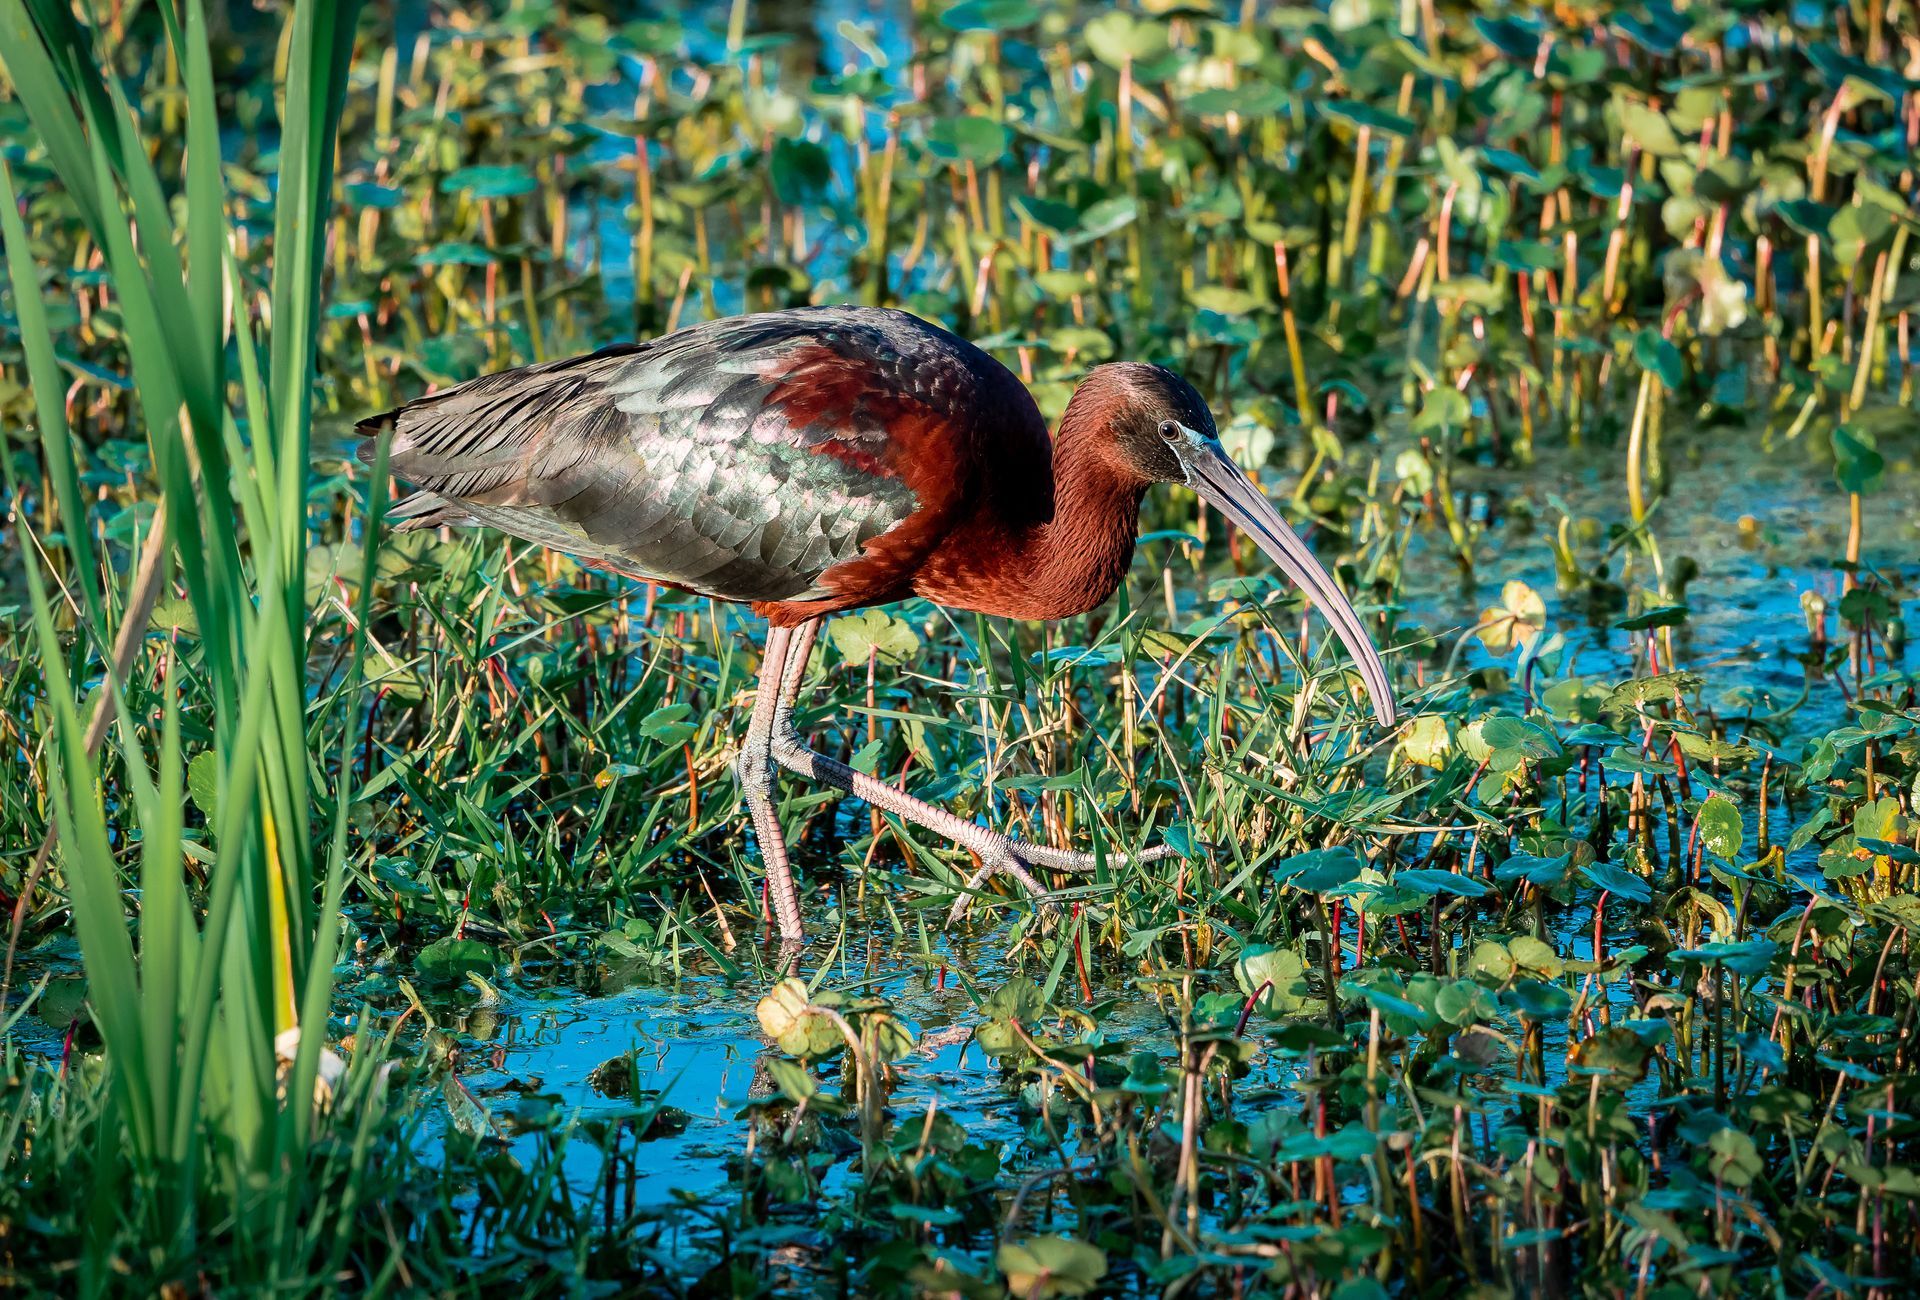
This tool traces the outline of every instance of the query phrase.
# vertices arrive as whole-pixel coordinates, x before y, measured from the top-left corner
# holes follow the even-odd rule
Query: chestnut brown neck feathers
[[[1032,493],[1032,499],[1052,506],[1021,518],[988,505],[960,527],[931,555],[914,583],[916,593],[949,607],[1026,620],[1056,620],[1092,610],[1110,597],[1127,573],[1137,536],[1139,507],[1150,481],[1129,462],[1116,443],[1116,427],[1131,415],[1135,394],[1127,366],[1105,366],[1090,372],[1076,389],[1053,439],[1051,493]]]

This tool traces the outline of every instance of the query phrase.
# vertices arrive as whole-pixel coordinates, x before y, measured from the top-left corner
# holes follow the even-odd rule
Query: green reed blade
[[[30,376],[36,377],[32,389],[44,467],[55,488],[67,543],[83,581],[78,583],[95,644],[107,646],[106,617],[91,577],[99,571],[72,444],[72,436],[60,396],[62,388],[45,306],[34,270],[29,241],[20,215],[11,172],[4,159],[0,159],[0,234],[4,239],[13,301]],[[52,378],[52,383],[40,382],[40,377]]]
[[[203,0],[188,0],[184,33],[169,3],[160,5],[171,43],[184,68],[187,95],[186,228],[188,288],[202,345],[215,364],[210,377],[215,392],[224,392],[223,302],[227,273],[227,229],[219,134],[219,116],[208,44]]]
[[[176,547],[180,569],[201,624],[204,643],[218,652],[229,651],[229,602],[216,596],[219,573],[209,568],[213,560],[195,523],[201,512],[192,507],[196,497],[182,449],[178,417],[183,403],[176,374],[167,354],[167,337],[124,217],[116,213],[101,222],[102,249],[120,299],[126,343],[157,476],[176,508],[168,510],[168,527]],[[107,158],[95,132],[89,136],[93,180],[102,194],[115,193]],[[223,685],[224,674],[216,674],[216,686]]]
[[[100,236],[100,201],[88,160],[89,149],[79,119],[52,59],[48,55],[23,0],[0,0],[0,61],[36,133],[48,151],[55,169],[68,187],[84,222],[97,240]]]
[[[81,946],[89,982],[89,1005],[113,1056],[113,1087],[137,1150],[150,1157],[156,1150],[154,1117],[151,1109],[133,948],[126,929],[119,882],[97,786],[97,767],[88,753],[77,703],[66,669],[45,583],[37,564],[27,564],[28,592],[46,680],[46,703],[54,717],[56,758],[50,765],[54,817],[60,829],[61,860],[67,876],[75,931]],[[17,501],[21,493],[10,458],[0,458],[9,494]]]
[[[175,372],[208,480],[225,481],[225,454],[215,443],[209,460],[208,431],[217,429],[221,394],[216,378],[216,348],[206,346],[194,330],[183,328],[195,319],[188,297],[171,212],[159,178],[141,142],[136,116],[116,81],[109,81],[108,97],[113,109],[112,123],[120,141],[119,158],[125,161],[115,170],[130,204],[145,265],[147,285],[162,321],[179,323],[183,327],[169,333],[164,351]],[[89,108],[90,137],[106,143],[103,123]]]

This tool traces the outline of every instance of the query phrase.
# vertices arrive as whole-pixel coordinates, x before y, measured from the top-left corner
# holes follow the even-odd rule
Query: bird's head
[[[1354,609],[1302,539],[1295,534],[1249,476],[1232,461],[1221,444],[1211,411],[1198,392],[1182,377],[1160,366],[1119,362],[1094,369],[1074,397],[1076,406],[1084,394],[1103,406],[1101,423],[1127,467],[1145,483],[1167,482],[1185,484],[1234,522],[1308,595],[1332,625],[1358,666],[1382,726],[1392,726],[1397,712],[1385,670]]]

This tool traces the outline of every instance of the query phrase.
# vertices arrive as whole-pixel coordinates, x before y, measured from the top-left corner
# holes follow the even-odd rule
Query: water
[[[628,1100],[596,1089],[593,1073],[609,1060],[633,1052],[638,1086],[687,1114],[686,1126],[645,1143],[634,1189],[640,1205],[665,1205],[678,1193],[725,1195],[729,1157],[742,1153],[748,1131],[739,1109],[772,1089],[753,1002],[778,973],[765,969],[736,984],[707,973],[557,1003],[549,994],[510,994],[497,1006],[466,1015],[460,1073],[464,1086],[506,1120],[529,1093],[588,1118],[628,1114]],[[1790,703],[1807,683],[1802,592],[1839,599],[1839,579],[1831,560],[1844,552],[1845,499],[1804,443],[1764,446],[1760,434],[1674,433],[1669,488],[1652,519],[1667,566],[1689,556],[1700,568],[1687,593],[1692,615],[1675,639],[1682,667],[1707,670],[1709,704],[1736,687]],[[1563,670],[1617,682],[1634,672],[1629,634],[1612,628],[1621,613],[1557,591],[1551,545],[1561,505],[1603,527],[1625,517],[1614,450],[1553,448],[1531,470],[1464,468],[1455,474],[1467,511],[1484,522],[1473,585],[1464,584],[1445,535],[1436,525],[1417,534],[1404,573],[1403,605],[1449,648],[1509,580],[1526,581],[1546,599],[1549,632],[1566,637]],[[897,1118],[939,1107],[984,1140],[1017,1138],[1021,1121],[993,1063],[966,1040],[977,1016],[957,972],[985,991],[1007,976],[1002,935],[936,952],[934,969],[889,930],[857,915],[853,932],[865,955],[834,957],[823,984],[886,997],[922,1045],[899,1067],[903,1079],[891,1102]],[[1890,473],[1887,488],[1866,503],[1863,561],[1889,575],[1913,576],[1920,539],[1911,466]],[[1123,985],[1111,1032],[1166,1043],[1165,1021],[1146,990]],[[1837,722],[1847,707],[1835,683],[1816,681],[1785,729],[1796,735]],[[567,1152],[567,1173],[586,1189],[602,1171],[599,1151],[580,1140]],[[1296,1064],[1269,1058],[1258,1066],[1272,1086],[1283,1086]],[[1495,658],[1475,640],[1462,660],[1467,665],[1513,664],[1513,654]],[[1588,913],[1568,915],[1568,948],[1580,955]],[[1623,989],[1615,989],[1616,1017],[1635,1014]],[[1580,547],[1584,563],[1597,552],[1591,541]],[[1643,563],[1635,583],[1652,581]],[[1617,556],[1607,576],[1621,577]]]
[[[1810,441],[1768,443],[1762,430],[1713,429],[1672,432],[1668,489],[1649,519],[1668,571],[1690,558],[1700,570],[1686,592],[1690,616],[1673,636],[1681,667],[1705,672],[1707,705],[1722,708],[1728,688],[1764,692],[1782,705],[1794,701],[1808,680],[1800,659],[1810,643],[1800,601],[1809,591],[1827,600],[1829,638],[1844,638],[1836,612],[1843,575],[1833,566],[1845,553],[1847,500]],[[1564,672],[1617,682],[1633,674],[1634,635],[1614,628],[1626,609],[1592,606],[1577,595],[1558,591],[1552,544],[1563,506],[1602,540],[1608,526],[1627,523],[1622,450],[1544,447],[1530,469],[1470,467],[1456,472],[1454,487],[1467,498],[1463,509],[1495,521],[1475,548],[1477,582],[1464,584],[1445,532],[1436,524],[1416,534],[1405,571],[1401,597],[1412,615],[1451,645],[1510,580],[1524,581],[1545,599],[1549,632],[1566,637]],[[1920,550],[1920,476],[1910,464],[1892,470],[1882,491],[1864,498],[1862,564],[1911,584]],[[1815,687],[1787,727],[1795,735],[1829,726],[1845,714],[1845,696],[1831,683]],[[1513,664],[1513,655],[1494,657],[1474,640],[1463,660],[1467,665]],[[1636,556],[1632,585],[1651,589],[1656,580],[1644,556]],[[1576,544],[1583,567],[1589,568],[1605,542],[1590,539]],[[1624,550],[1607,562],[1607,577],[1620,582]]]
[[[506,989],[497,1006],[441,1010],[460,1037],[457,1077],[516,1148],[529,1155],[535,1137],[517,1129],[516,1111],[548,1105],[589,1118],[626,1116],[630,1103],[595,1086],[594,1072],[610,1060],[634,1052],[638,1088],[687,1113],[686,1127],[646,1142],[634,1189],[640,1204],[665,1204],[675,1192],[723,1195],[728,1185],[727,1158],[741,1153],[747,1130],[739,1109],[771,1088],[753,1003],[776,973],[753,970],[737,985],[709,973],[661,982],[615,966],[603,973],[615,991],[585,997],[557,988]],[[1701,570],[1687,594],[1692,617],[1675,636],[1682,666],[1707,671],[1709,703],[1730,687],[1764,690],[1777,700],[1792,701],[1805,685],[1803,591],[1838,601],[1839,578],[1830,561],[1844,550],[1845,499],[1803,443],[1764,447],[1760,434],[1673,434],[1671,479],[1652,521],[1668,566],[1689,555]],[[1545,448],[1530,470],[1463,467],[1454,476],[1466,512],[1483,521],[1473,585],[1464,584],[1445,534],[1437,525],[1418,531],[1408,553],[1401,596],[1408,615],[1436,633],[1448,649],[1509,580],[1525,581],[1545,598],[1549,630],[1567,638],[1564,670],[1619,681],[1633,672],[1628,634],[1612,629],[1618,610],[1596,611],[1557,589],[1551,543],[1561,505],[1604,526],[1624,519],[1615,450]],[[966,1037],[977,1020],[958,972],[984,991],[1006,978],[1004,935],[935,950],[952,965],[933,968],[887,929],[854,929],[861,956],[837,955],[824,984],[886,996],[922,1046],[905,1062],[893,1105],[898,1116],[939,1106],[983,1139],[1012,1140],[1021,1126],[995,1067]],[[1920,537],[1914,469],[1894,466],[1884,490],[1866,501],[1863,560],[1889,575],[1915,576]],[[1112,1031],[1165,1039],[1164,1020],[1146,991],[1124,986]],[[1847,711],[1841,690],[1824,681],[1787,723],[1790,734],[1831,725]],[[583,1138],[568,1148],[565,1171],[584,1190],[601,1174],[601,1153]],[[27,1049],[58,1055],[63,1037],[33,1016],[15,1030]],[[1513,664],[1472,641],[1462,661],[1468,665]],[[822,944],[801,976],[816,975]],[[1589,563],[1596,543],[1580,548]]]
[[[586,1118],[624,1116],[630,1101],[595,1088],[594,1075],[605,1063],[632,1051],[636,1087],[687,1113],[686,1127],[643,1144],[634,1192],[639,1205],[665,1205],[678,1194],[720,1194],[728,1187],[727,1156],[742,1153],[747,1127],[737,1116],[741,1106],[776,1091],[764,1068],[772,1051],[759,1031],[754,1004],[774,975],[733,983],[715,975],[690,976],[665,986],[637,985],[615,993],[556,1005],[538,997],[511,997],[492,1010],[466,1050],[460,1076],[467,1089],[490,1106],[513,1106],[524,1093],[546,1094]],[[897,1067],[904,1079],[891,1101],[897,1115],[924,1113],[930,1105],[961,1116],[978,1138],[1008,1140],[1019,1130],[992,1062],[966,1040],[977,1017],[956,973],[933,971],[886,951],[890,937],[874,933],[874,956],[858,965],[835,963],[825,986],[886,998],[916,1036],[916,1052]],[[601,1170],[600,1152],[582,1140],[567,1151],[566,1172],[580,1187],[590,1187]],[[990,988],[1004,976],[990,945],[955,962],[977,985]],[[1145,1026],[1153,1008],[1131,1008],[1123,1020]],[[513,1143],[529,1155],[533,1138],[520,1135]],[[836,1091],[846,1085],[835,1077],[827,1086]],[[819,973],[810,963],[801,978]]]
[[[456,1040],[454,1104],[438,1109],[430,1133],[458,1122],[491,1129],[530,1163],[542,1112],[610,1120],[630,1118],[635,1094],[674,1108],[675,1123],[656,1123],[632,1170],[634,1200],[643,1208],[732,1194],[730,1162],[744,1153],[750,1128],[742,1109],[776,1091],[766,1065],[775,1054],[759,1031],[753,1002],[778,973],[760,964],[771,954],[738,952],[749,971],[737,983],[706,971],[672,979],[610,965],[592,996],[546,985],[532,972],[481,1007],[464,993],[433,1008]],[[1836,682],[1809,676],[1802,597],[1810,592],[1838,605],[1847,505],[1814,438],[1786,441],[1756,429],[1687,427],[1667,432],[1668,482],[1650,521],[1668,573],[1691,561],[1688,621],[1673,634],[1680,665],[1707,674],[1706,704],[1726,717],[1773,710],[1806,696],[1776,734],[1783,741],[1843,721],[1847,696]],[[1636,638],[1614,626],[1624,607],[1559,588],[1553,546],[1562,515],[1572,516],[1579,563],[1591,572],[1612,528],[1626,523],[1622,448],[1600,439],[1582,450],[1544,444],[1528,468],[1456,467],[1458,508],[1479,532],[1468,577],[1437,519],[1420,525],[1407,551],[1399,595],[1405,618],[1436,635],[1442,661],[1510,580],[1524,582],[1546,600],[1548,632],[1565,643],[1535,689],[1565,674],[1618,682],[1638,670]],[[890,1102],[897,1121],[934,1109],[961,1118],[974,1139],[1014,1145],[1024,1120],[995,1063],[970,1041],[978,1017],[961,976],[986,991],[1010,976],[1004,932],[976,942],[939,940],[930,962],[870,915],[849,919],[861,953],[802,970],[832,989],[885,997],[916,1038]],[[1920,548],[1920,482],[1912,465],[1891,465],[1885,486],[1865,501],[1863,562],[1887,575],[1912,578]],[[847,22],[866,24],[895,64],[909,57],[902,14],[833,2],[812,6],[782,62],[831,69],[865,60],[842,31]],[[632,301],[630,222],[620,203],[578,207],[572,256],[580,270],[597,265],[611,301]],[[1099,990],[1121,1001],[1105,1027],[1111,1034],[1165,1047],[1168,1027],[1150,989],[1124,982]],[[810,272],[827,292],[842,287],[854,251],[841,224],[821,215],[809,220]],[[1638,547],[1621,547],[1603,565],[1604,581],[1646,591],[1658,580]],[[1282,1107],[1299,1063],[1269,1054],[1258,1061],[1247,1093],[1263,1089]],[[602,1152],[579,1136],[564,1155],[565,1175],[584,1193],[603,1175]],[[595,110],[614,114],[632,108],[638,69],[627,68],[620,79],[591,91]],[[63,1037],[35,1017],[15,1031],[30,1050],[59,1054]],[[710,61],[724,57],[725,5],[701,7]],[[630,155],[632,141],[610,134],[587,151],[588,164],[618,165]],[[824,133],[845,193],[855,162],[838,129]],[[1458,660],[1466,668],[1516,665],[1469,638]],[[1566,950],[1581,953],[1583,911],[1569,914]],[[1618,1018],[1636,1013],[1623,985],[1607,990]],[[741,310],[736,289],[716,285],[722,311]],[[845,1087],[828,1065],[828,1087]]]

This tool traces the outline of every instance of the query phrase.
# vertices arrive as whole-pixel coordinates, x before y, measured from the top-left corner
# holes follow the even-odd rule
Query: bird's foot
[[[778,768],[769,753],[754,751],[754,746],[743,746],[731,764],[731,771],[743,798],[751,804],[754,800],[770,800]]]
[[[1008,875],[1020,884],[1030,898],[1043,908],[1052,907],[1051,892],[1034,876],[1022,859],[1023,853],[1033,848],[992,832],[984,832],[981,841],[963,845],[974,853],[979,865],[965,880],[948,913],[946,924],[950,928],[965,915],[973,898],[989,880],[998,875]]]
[[[952,926],[964,916],[972,900],[986,882],[999,874],[1014,878],[1040,907],[1051,907],[1055,903],[1051,892],[1032,874],[1031,868],[1072,872],[1091,872],[1100,860],[1092,853],[1028,844],[991,832],[984,832],[981,842],[963,844],[977,855],[980,865],[966,880],[948,913],[947,926]],[[1178,855],[1176,850],[1163,844],[1136,854],[1108,854],[1105,859],[1108,863],[1124,862],[1147,864]]]
[[[806,778],[832,785],[972,851],[981,860],[949,916],[950,923],[964,913],[967,902],[982,883],[996,875],[1011,875],[1033,898],[1045,902],[1050,893],[1033,874],[1034,869],[1088,873],[1098,864],[1094,854],[1022,843],[914,797],[899,788],[810,749],[784,719],[774,719],[769,753],[775,764]],[[1147,864],[1178,855],[1170,846],[1160,846],[1134,854],[1106,854],[1107,862]]]

